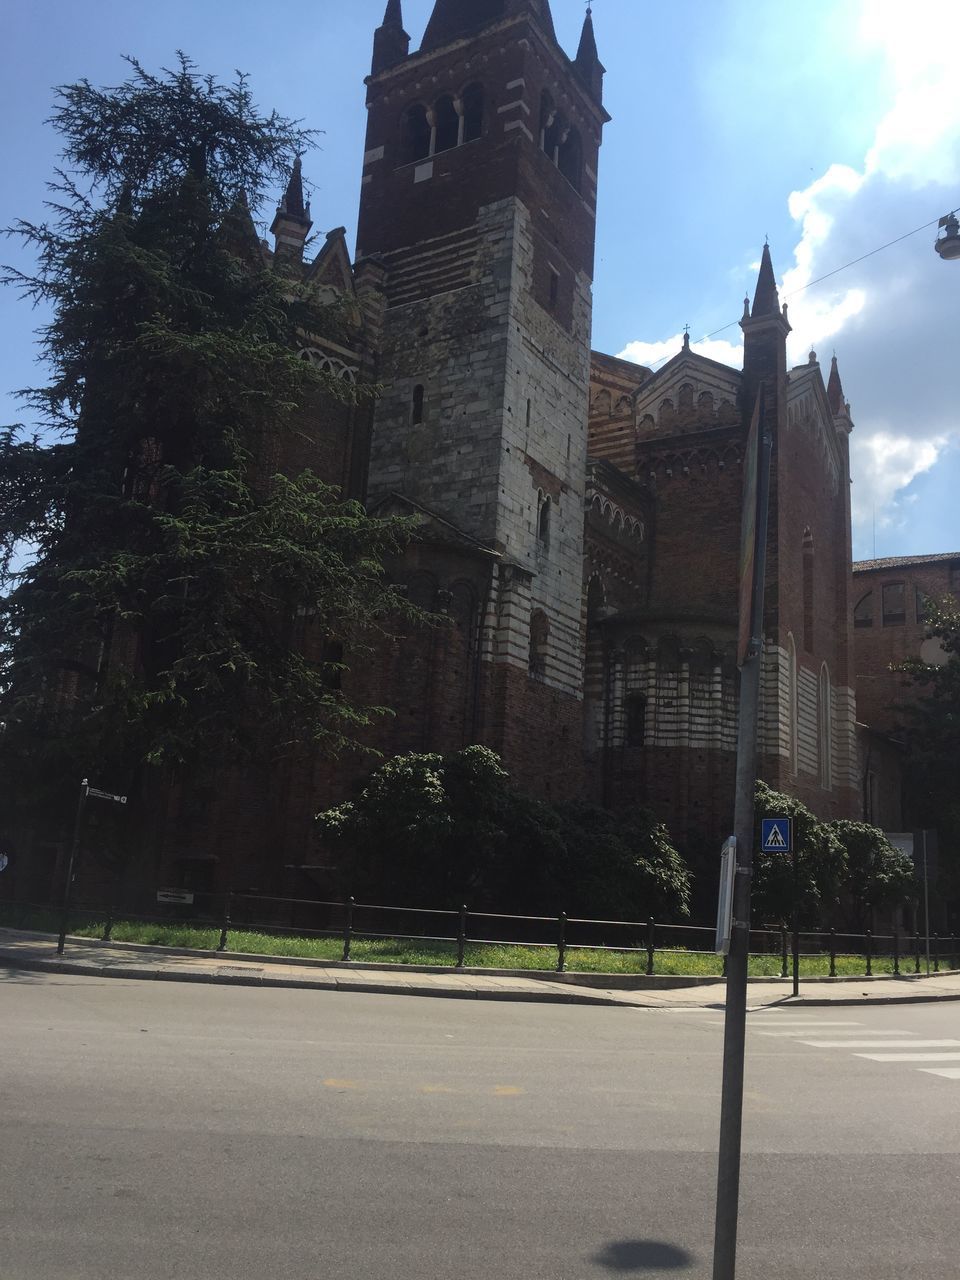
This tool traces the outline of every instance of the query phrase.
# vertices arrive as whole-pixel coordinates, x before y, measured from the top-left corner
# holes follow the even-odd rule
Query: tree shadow
[[[659,1270],[679,1270],[691,1267],[694,1261],[693,1255],[681,1248],[665,1242],[652,1240],[625,1240],[610,1242],[591,1259],[594,1263],[610,1271],[625,1273]]]

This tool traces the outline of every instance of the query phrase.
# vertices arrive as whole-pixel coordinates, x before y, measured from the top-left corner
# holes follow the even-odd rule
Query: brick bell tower
[[[437,0],[419,51],[410,54],[399,0],[391,0],[375,36],[372,73],[367,80],[368,123],[357,247],[358,266],[382,271],[384,306],[378,377],[386,389],[375,414],[369,473],[370,501],[401,494],[497,554],[478,641],[487,669],[480,739],[510,754],[508,728],[544,699],[581,705],[583,673],[581,634],[583,528],[598,151],[607,114],[602,105],[603,74],[588,13],[576,59],[568,58],[557,42],[548,0]]]

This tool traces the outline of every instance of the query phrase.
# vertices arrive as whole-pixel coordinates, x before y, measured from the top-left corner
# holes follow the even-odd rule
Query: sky
[[[943,262],[933,250],[938,218],[960,204],[960,105],[955,68],[960,39],[960,9],[937,0],[786,0],[594,0],[594,20],[611,115],[601,156],[593,346],[649,365],[676,353],[688,323],[694,348],[739,366],[742,299],[752,291],[764,238],[768,239],[791,322],[790,361],[801,365],[814,348],[826,372],[835,352],[856,428],[851,439],[855,558],[960,551],[960,362],[957,358],[960,262]],[[0,227],[44,217],[45,184],[58,160],[58,140],[46,120],[58,86],[85,77],[99,86],[124,79],[126,53],[152,68],[170,65],[178,48],[220,79],[245,70],[259,103],[323,131],[318,150],[304,158],[317,232],[345,225],[353,244],[365,128],[363,79],[385,0],[320,0],[294,11],[238,0],[228,7],[210,0],[35,0],[6,8],[0,63]],[[14,391],[43,381],[33,332],[44,317],[8,289],[0,291],[0,425],[25,419]],[[551,0],[559,40],[573,55],[584,15],[584,0]],[[402,0],[405,25],[418,46],[433,0]],[[0,244],[0,260],[29,269],[31,259],[14,238]]]

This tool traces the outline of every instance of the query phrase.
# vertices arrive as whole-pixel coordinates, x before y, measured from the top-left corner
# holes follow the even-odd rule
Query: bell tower
[[[357,249],[358,264],[375,260],[383,272],[384,312],[378,378],[386,387],[375,413],[369,477],[370,500],[399,493],[495,552],[498,556],[485,657],[492,666],[510,668],[509,686],[531,685],[578,702],[582,697],[581,629],[583,530],[598,153],[607,116],[602,103],[603,72],[589,15],[575,60],[557,44],[549,0],[437,0],[418,52],[406,51],[399,0],[391,0],[376,39],[375,70],[367,80],[368,123]],[[501,720],[523,713],[500,709]]]

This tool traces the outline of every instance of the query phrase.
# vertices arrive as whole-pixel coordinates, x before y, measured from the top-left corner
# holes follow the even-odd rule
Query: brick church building
[[[604,76],[589,12],[574,59],[558,45],[548,0],[437,0],[418,50],[404,29],[400,0],[390,0],[374,39],[356,256],[351,262],[342,228],[329,233],[313,261],[304,260],[311,223],[298,164],[262,250],[266,257],[347,302],[354,321],[350,342],[317,340],[302,353],[345,378],[378,382],[385,390],[372,407],[316,407],[276,465],[311,469],[379,512],[412,515],[419,534],[390,572],[416,603],[448,616],[448,623],[381,645],[374,660],[343,675],[351,695],[395,709],[370,738],[385,756],[412,750],[453,751],[479,741],[499,752],[517,784],[549,800],[583,795],[612,807],[641,802],[667,824],[678,846],[696,861],[713,853],[731,827],[737,722],[738,571],[745,441],[761,385],[774,438],[760,733],[760,773],[774,787],[795,794],[823,818],[861,816],[870,787],[895,795],[896,754],[881,733],[856,724],[855,605],[851,560],[849,438],[853,425],[835,360],[826,377],[814,354],[799,368],[787,367],[788,314],[778,297],[770,251],[765,246],[754,296],[744,301],[742,371],[683,349],[656,371],[591,350],[593,273]],[[340,799],[371,764],[360,757],[333,767],[318,759],[289,764],[269,791],[236,781],[209,798],[201,824],[173,812],[154,859],[154,882],[302,891],[318,884],[313,814]],[[903,817],[889,800],[885,823],[898,827]]]
[[[604,75],[588,13],[574,59],[557,42],[548,0],[437,0],[418,51],[411,51],[399,0],[390,0],[374,39],[356,257],[351,263],[340,231],[303,273],[354,298],[359,319],[352,351],[320,346],[309,356],[385,386],[366,424],[335,437],[343,456],[326,474],[349,482],[372,511],[414,515],[420,535],[391,572],[419,605],[449,614],[449,627],[405,639],[349,679],[352,691],[397,711],[375,734],[380,751],[451,750],[479,741],[499,751],[517,784],[549,799],[584,794],[612,806],[641,802],[651,807],[688,851],[713,849],[731,824],[737,716],[736,652],[742,464],[746,433],[761,383],[775,428],[761,737],[762,776],[796,795],[824,817],[858,816],[862,807],[854,706],[848,437],[853,426],[835,362],[826,379],[814,355],[798,370],[786,367],[787,312],[779,303],[769,248],[765,248],[754,298],[743,309],[744,369],[730,369],[684,348],[657,372],[591,350],[593,272]],[[311,813],[340,797],[323,769],[293,785],[283,823],[289,863],[308,844]],[[297,173],[274,222],[275,254],[298,260],[311,227]]]

